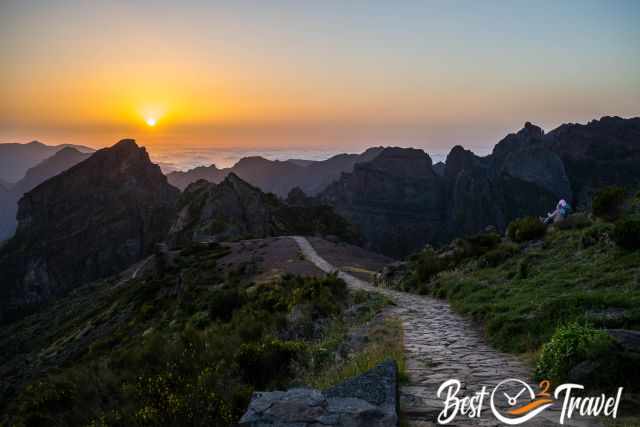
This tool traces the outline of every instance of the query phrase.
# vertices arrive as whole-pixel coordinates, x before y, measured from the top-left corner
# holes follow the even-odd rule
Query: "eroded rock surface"
[[[313,389],[298,388],[286,391],[258,392],[254,394],[249,407],[239,422],[241,426],[254,427],[270,426],[291,427],[322,426],[379,427],[395,427],[398,421],[396,396],[397,382],[397,368],[394,362],[387,361],[367,372],[323,392]]]

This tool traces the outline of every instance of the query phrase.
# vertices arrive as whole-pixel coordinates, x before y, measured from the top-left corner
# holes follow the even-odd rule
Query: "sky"
[[[97,147],[108,146],[125,137],[133,137],[164,161],[195,157],[206,163],[206,153],[217,153],[218,162],[248,152],[277,156],[320,157],[339,152],[355,152],[374,145],[415,146],[440,156],[457,143],[484,154],[507,133],[517,131],[528,120],[550,130],[564,122],[583,122],[606,115],[640,116],[640,1],[409,1],[265,1],[174,1],[0,0],[0,142],[26,142],[36,139],[49,144],[72,143]],[[145,121],[155,119],[153,128]]]

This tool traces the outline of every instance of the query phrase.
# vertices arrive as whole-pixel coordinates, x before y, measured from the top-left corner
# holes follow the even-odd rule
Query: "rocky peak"
[[[180,199],[178,216],[169,233],[169,241],[172,246],[177,247],[194,242],[204,242],[233,240],[241,237],[246,238],[250,236],[257,238],[286,234],[315,234],[321,231],[328,234],[353,237],[349,224],[335,214],[332,209],[326,206],[312,206],[288,205],[272,194],[263,192],[240,178],[235,173],[230,173],[220,184],[213,184],[202,180],[192,184],[187,188]]]
[[[539,141],[543,138],[544,132],[541,128],[529,122],[526,122],[523,128],[515,134],[511,133],[504,138],[494,147],[493,152],[494,156],[501,157],[512,151],[524,148],[532,143],[532,142]]]
[[[383,172],[396,177],[416,178],[433,177],[436,175],[432,168],[432,160],[429,155],[422,150],[411,148],[387,147],[380,152],[374,159],[368,162],[356,164],[355,169],[362,168],[366,168]]]
[[[533,124],[530,122],[526,122],[523,128],[517,134],[522,137],[533,138],[541,138],[544,134],[543,129],[538,126]]]
[[[294,187],[288,194],[286,201],[288,205],[295,206],[308,206],[312,205],[313,201],[310,197],[305,194],[303,190],[299,187]]]
[[[8,277],[2,296],[16,306],[42,303],[79,285],[121,271],[147,254],[157,242],[163,239],[173,219],[178,190],[170,186],[158,166],[151,162],[145,149],[140,147],[132,140],[123,140],[111,147],[100,150],[84,161],[49,179],[24,195],[19,203],[17,233],[0,252],[0,276]]]
[[[473,168],[476,162],[475,163],[476,156],[469,150],[464,149],[461,145],[455,145],[446,158],[444,176],[451,178],[455,178],[462,170],[469,170]]]

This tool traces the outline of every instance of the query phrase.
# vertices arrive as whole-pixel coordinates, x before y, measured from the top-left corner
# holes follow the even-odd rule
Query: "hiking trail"
[[[512,378],[524,380],[538,393],[538,385],[531,380],[531,369],[515,356],[497,351],[486,342],[478,325],[472,321],[454,313],[446,302],[432,298],[374,286],[336,268],[319,255],[307,239],[301,236],[291,236],[297,243],[305,258],[326,273],[336,273],[349,287],[384,294],[396,304],[392,312],[402,320],[404,331],[404,343],[408,383],[400,386],[400,409],[409,426],[435,426],[437,417],[443,408],[443,399],[437,399],[437,388],[447,379],[459,379],[463,385],[457,397],[470,396],[486,385],[489,392],[501,381]],[[493,426],[502,425],[492,414],[486,397],[481,418],[473,420],[459,414],[449,425],[462,426]],[[547,426],[558,425],[561,406],[557,403],[523,425]],[[589,419],[565,420],[564,425],[585,426],[600,425],[597,420]],[[518,390],[512,390],[511,396],[517,395]]]

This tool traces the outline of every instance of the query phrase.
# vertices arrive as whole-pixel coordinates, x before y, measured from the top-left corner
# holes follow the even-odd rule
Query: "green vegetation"
[[[546,227],[537,217],[526,217],[515,220],[510,223],[507,230],[507,234],[510,239],[515,242],[524,242],[542,238],[546,231]]]
[[[577,323],[570,323],[558,328],[549,341],[543,345],[541,353],[537,363],[535,375],[538,380],[547,379],[556,384],[563,383],[567,378],[567,374],[571,368],[584,361],[594,361],[605,356],[612,344],[612,339],[605,332],[586,325],[581,325]]]
[[[90,309],[79,304],[74,315],[53,324],[60,329],[38,345],[57,354],[78,345],[76,355],[53,365],[58,367],[20,390],[18,395],[3,404],[4,421],[17,426],[57,426],[80,425],[103,426],[233,426],[246,408],[253,390],[279,389],[308,380],[317,384],[323,382],[319,379],[335,362],[335,354],[349,332],[347,324],[361,325],[374,317],[388,302],[379,296],[348,292],[345,283],[334,276],[323,278],[304,278],[288,275],[274,282],[256,284],[247,279],[251,266],[244,266],[236,271],[226,271],[218,266],[218,259],[229,252],[226,248],[213,244],[192,246],[165,260],[157,253],[155,273],[121,283],[104,283]],[[398,349],[384,344],[386,338],[380,340],[379,351],[373,341],[361,355],[350,355],[345,364],[364,369],[363,357],[370,361],[389,354],[401,360]],[[96,332],[92,339],[80,343],[79,337]],[[347,313],[346,307],[358,306],[356,313]],[[61,304],[75,304],[72,296]],[[48,320],[45,312],[40,321]]]
[[[499,349],[512,352],[540,354],[538,368],[540,374],[559,378],[566,376],[571,365],[594,356],[602,350],[601,330],[605,328],[640,329],[640,252],[630,244],[626,246],[613,244],[635,239],[635,217],[625,217],[617,224],[626,224],[624,230],[616,236],[616,226],[620,231],[623,226],[581,218],[573,221],[571,227],[552,227],[539,243],[514,243],[507,240],[498,241],[469,256],[474,251],[463,251],[458,248],[473,245],[469,239],[463,239],[439,250],[428,249],[410,258],[409,272],[398,285],[402,289],[448,299],[456,310],[482,322],[489,341]],[[603,383],[608,379],[632,386],[633,381],[628,374],[629,365],[611,361],[606,378],[598,379]],[[520,240],[527,240],[532,235],[528,230]],[[533,221],[527,220],[518,223],[533,225]],[[518,224],[518,231],[529,229]]]
[[[636,214],[619,219],[615,224],[615,227],[611,238],[621,247],[628,250],[636,250],[640,249],[640,215]]]
[[[611,187],[604,187],[596,192],[593,198],[592,206],[593,214],[597,217],[608,220],[615,220],[621,213],[624,201],[625,201],[625,190],[620,187],[613,186]]]
[[[406,380],[406,369],[405,365],[402,323],[398,318],[384,320],[385,322],[376,326],[369,331],[369,341],[363,350],[341,364],[332,363],[327,365],[326,369],[320,370],[316,369],[314,373],[304,378],[304,382],[315,388],[324,389],[338,384],[348,379],[359,375],[373,368],[386,359],[394,359],[398,366],[400,381]]]

